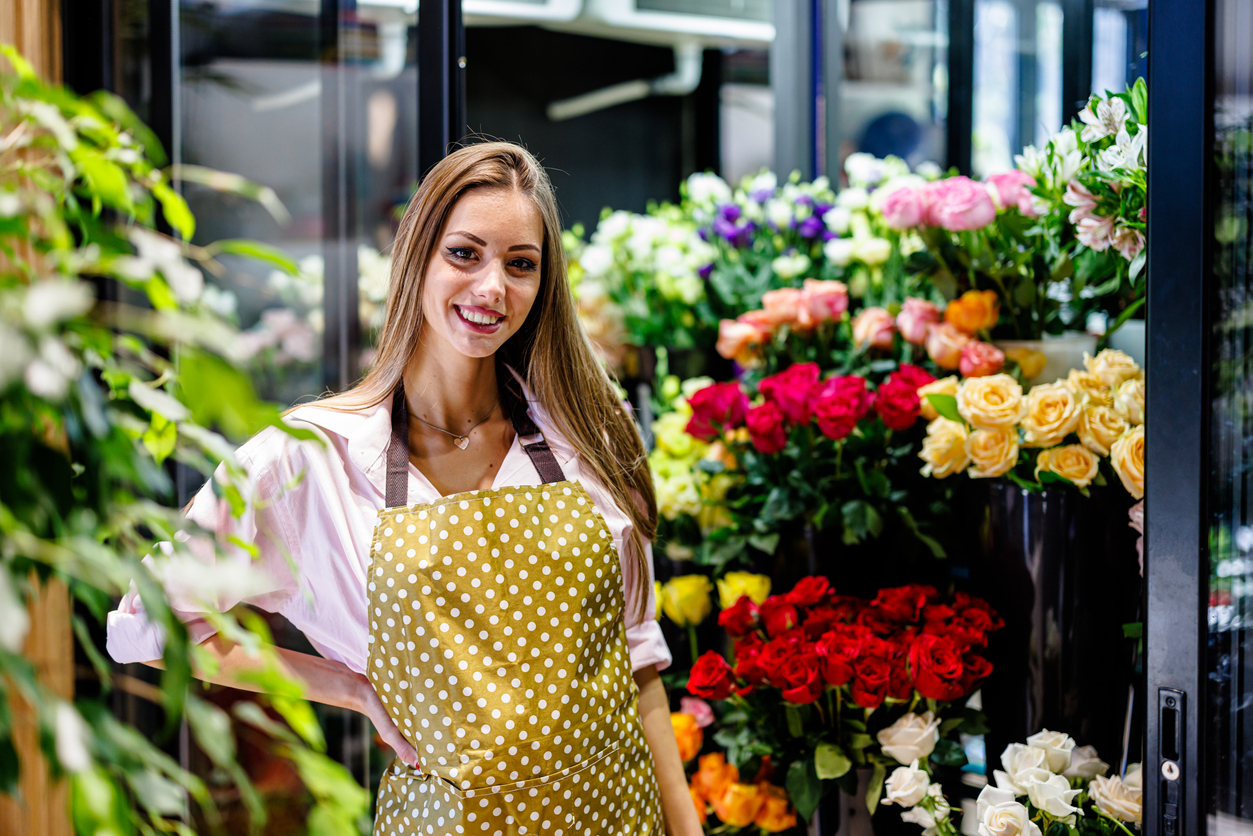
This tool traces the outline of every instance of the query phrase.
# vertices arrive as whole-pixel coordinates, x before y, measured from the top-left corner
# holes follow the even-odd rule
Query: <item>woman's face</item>
[[[423,293],[424,342],[437,351],[452,350],[472,359],[492,356],[523,324],[537,296],[541,278],[543,223],[540,211],[530,199],[516,190],[505,188],[477,188],[464,193],[451,210],[443,234],[428,263]]]

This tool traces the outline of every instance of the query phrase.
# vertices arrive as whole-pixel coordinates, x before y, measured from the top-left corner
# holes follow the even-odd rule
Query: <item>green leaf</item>
[[[226,253],[252,258],[266,262],[290,274],[296,274],[300,272],[299,265],[283,251],[275,247],[249,240],[229,239],[215,242],[206,248],[211,254]],[[710,462],[721,466],[721,462]]]
[[[947,553],[942,544],[934,538],[921,532],[912,514],[905,505],[896,505],[898,514],[912,534],[930,550],[933,556],[938,559],[943,559],[947,557]]]
[[[166,182],[162,181],[152,185],[152,193],[161,204],[163,215],[172,228],[184,239],[189,240],[193,237],[195,229],[195,219],[182,195],[172,188]]]
[[[1138,122],[1142,125],[1147,122],[1147,87],[1144,77],[1139,77],[1129,92],[1133,111]]]
[[[965,752],[961,745],[956,741],[949,739],[940,739],[936,744],[935,748],[930,756],[930,760],[937,765],[951,767],[960,767],[967,763]]]
[[[937,413],[941,416],[964,425],[966,424],[957,407],[956,397],[951,395],[943,394],[928,394],[926,397]]]
[[[6,734],[0,737],[0,793],[11,795],[16,792],[20,771],[18,756],[10,736]]]
[[[818,779],[838,779],[851,769],[852,763],[840,747],[830,743],[823,743],[816,746],[814,758],[815,770]]]
[[[1146,303],[1146,298],[1143,297],[1133,302],[1121,312],[1115,321],[1107,328],[1106,335],[1107,338],[1114,333],[1140,309]]]
[[[753,534],[748,537],[748,542],[750,546],[763,552],[768,555],[773,555],[777,548],[780,537],[778,531],[771,534]]]
[[[871,536],[877,538],[883,531],[883,522],[882,518],[876,509],[864,500],[851,500],[842,507],[842,517],[846,528],[854,534],[859,542]]]
[[[886,775],[886,770],[885,765],[879,762],[875,762],[866,795],[866,803],[867,809],[872,816],[878,805],[881,796]]]
[[[174,452],[178,436],[177,425],[165,419],[162,415],[154,413],[150,426],[141,438],[143,445],[159,464]]]
[[[808,821],[816,810],[822,795],[822,783],[818,776],[812,759],[805,758],[793,761],[788,770],[785,782],[788,793],[801,818]]]
[[[72,159],[84,177],[91,192],[109,205],[127,211],[132,205],[127,186],[127,178],[122,169],[111,161],[96,153],[72,154]]]
[[[214,763],[220,766],[224,766],[235,758],[234,738],[229,716],[218,707],[199,699],[191,698],[186,705],[186,717],[197,742]]]

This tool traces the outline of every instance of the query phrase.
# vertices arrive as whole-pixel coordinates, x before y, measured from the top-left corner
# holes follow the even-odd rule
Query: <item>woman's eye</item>
[[[468,260],[474,258],[474,252],[471,248],[465,247],[448,247],[447,250],[454,258],[461,260]]]
[[[509,263],[517,269],[529,272],[536,268],[536,263],[528,259],[522,258],[518,258]]]

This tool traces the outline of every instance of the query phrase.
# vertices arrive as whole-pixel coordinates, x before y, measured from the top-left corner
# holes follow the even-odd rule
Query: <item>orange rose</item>
[[[739,780],[739,773],[737,767],[726,762],[725,753],[711,753],[700,757],[696,774],[692,778],[691,787],[709,802],[721,796],[727,786]]]
[[[703,827],[707,822],[707,803],[695,787],[689,785],[689,792],[696,810],[699,822]]]
[[[719,332],[715,348],[722,357],[735,360],[743,365],[753,359],[755,350],[767,337],[757,325],[725,319],[719,323]]]
[[[756,785],[735,782],[728,785],[720,797],[713,800],[712,804],[714,812],[723,823],[740,828],[746,827],[753,823],[766,799]]]
[[[980,291],[970,290],[957,299],[949,303],[945,310],[945,320],[964,332],[971,334],[991,329],[997,322],[999,315],[999,301],[995,292],[991,290]]]
[[[682,762],[688,762],[698,755],[703,744],[703,731],[698,725],[694,716],[681,712],[673,712],[670,717],[678,746]]]
[[[785,325],[795,326],[799,320],[804,302],[801,288],[779,288],[765,293],[762,298],[762,309],[772,325],[776,326]]]
[[[758,786],[764,798],[762,806],[754,820],[755,824],[763,830],[770,833],[782,832],[795,826],[797,822],[796,812],[792,809],[787,792],[782,788],[762,781]]]

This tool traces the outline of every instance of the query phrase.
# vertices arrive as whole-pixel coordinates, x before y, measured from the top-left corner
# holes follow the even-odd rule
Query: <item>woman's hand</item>
[[[405,739],[387,711],[367,677],[360,674],[350,673],[355,679],[357,698],[357,711],[369,719],[385,743],[394,751],[401,761],[416,769],[420,768],[418,754],[415,748]]]

